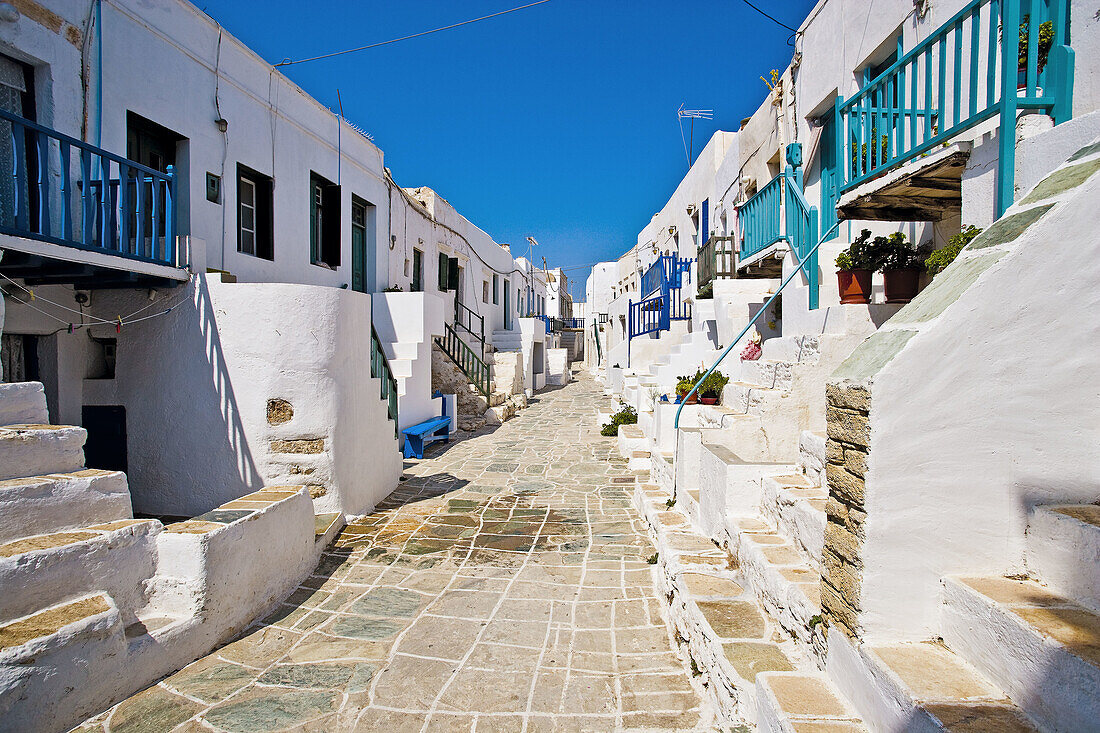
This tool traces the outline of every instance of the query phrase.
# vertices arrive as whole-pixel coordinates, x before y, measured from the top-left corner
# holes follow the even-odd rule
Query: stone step
[[[0,383],[0,425],[31,424],[39,424],[48,423],[47,405],[43,385],[39,382],[22,382],[20,383]]]
[[[131,501],[125,476],[122,472],[93,469],[86,469],[75,472],[23,478],[17,478],[0,481],[0,543],[8,542],[28,535],[49,533],[67,529],[132,517]]]
[[[1100,728],[1100,617],[1078,604],[1054,593],[1032,580],[1018,580],[1000,577],[950,577],[944,579],[944,604],[941,622],[943,639],[955,651],[1007,693],[1040,729],[1052,731],[1094,731]]]
[[[802,430],[799,437],[799,455],[798,466],[800,471],[816,486],[825,486],[826,448],[827,437],[825,433],[807,430]]]
[[[0,728],[13,731],[65,730],[102,708],[103,680],[122,673],[127,650],[123,624],[118,610],[109,595],[98,593],[47,608],[0,625],[0,667],[5,671],[0,677],[0,710],[4,711]],[[116,685],[130,690],[123,680]],[[18,704],[29,699],[36,704]],[[108,682],[106,689],[116,686]]]
[[[7,621],[90,593],[105,592],[110,595],[127,624],[147,602],[145,586],[156,570],[156,538],[162,527],[157,520],[124,519],[75,530],[30,536],[0,545],[0,589],[0,621]]]
[[[758,733],[856,733],[868,730],[853,709],[824,675],[819,673],[785,672],[777,671],[759,674],[756,678],[757,717],[756,722]]]
[[[704,685],[716,706],[723,724],[737,724],[751,721],[754,714],[753,683],[758,674],[767,671],[796,669],[798,661],[788,655],[796,651],[788,644],[777,643],[776,632],[740,579],[729,555],[706,536],[695,530],[685,512],[690,500],[685,494],[670,509],[668,493],[653,485],[642,485],[636,490],[634,499],[646,522],[656,549],[656,583],[659,596],[667,601],[668,618],[678,637],[683,640],[691,663],[705,674]]]
[[[630,471],[645,471],[650,469],[651,465],[651,455],[649,450],[634,450],[629,457],[627,466]]]
[[[787,473],[793,469],[790,465],[745,460],[727,445],[719,443],[711,443],[704,437],[701,447],[698,476],[698,485],[700,492],[701,530],[716,537],[725,526],[725,519],[729,516],[743,516],[753,513],[761,502],[764,476]]]
[[[623,458],[630,459],[633,452],[637,450],[648,450],[649,441],[641,427],[636,424],[629,424],[627,425],[620,425],[618,431],[617,442],[619,453]]]
[[[764,516],[778,528],[779,532],[790,538],[796,548],[811,567],[820,571],[826,521],[825,505],[828,499],[828,490],[817,486],[801,473],[764,477],[760,508]]]
[[[761,359],[741,361],[741,381],[784,392],[788,392],[792,388],[795,370],[798,368],[798,364],[794,362],[765,359]]]
[[[819,571],[808,563],[789,538],[779,532],[759,515],[727,519],[732,550],[741,569],[742,575],[761,605],[780,626],[800,643],[805,651],[823,657],[825,649],[824,628],[820,621],[821,608]]]
[[[861,655],[867,671],[874,680],[874,685],[865,685],[859,694],[851,693],[850,698],[868,725],[877,730],[938,731],[971,730],[965,726],[969,721],[980,720],[985,730],[1007,733],[1033,733],[1036,729],[1001,690],[940,641],[896,643],[861,647]]]
[[[57,473],[76,472],[84,467],[83,446],[87,436],[86,431],[81,427],[41,424],[14,424],[0,427],[0,480]]]
[[[341,512],[330,512],[315,514],[315,522],[314,529],[315,541],[320,542],[325,541],[331,537],[343,522],[343,516]]]
[[[767,339],[762,344],[762,358],[766,359],[802,363],[816,363],[820,356],[822,341],[819,335],[794,335]]]
[[[1026,555],[1029,572],[1048,586],[1052,591],[1071,599],[1095,612],[1100,614],[1100,506],[1093,504],[1035,506],[1031,515],[1027,531]]]
[[[787,395],[781,390],[743,381],[729,382],[723,390],[721,402],[725,407],[742,413],[759,414],[765,410],[777,406],[781,408],[781,402]]]

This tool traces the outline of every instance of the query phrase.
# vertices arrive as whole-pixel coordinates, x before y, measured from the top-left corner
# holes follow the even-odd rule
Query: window
[[[269,260],[273,259],[272,195],[273,187],[270,178],[242,165],[237,165],[237,251]]]
[[[340,191],[339,186],[312,172],[310,178],[310,249],[311,263],[334,269],[340,266]]]
[[[499,276],[495,272],[492,276],[492,301],[494,305],[498,304],[498,296]]]
[[[487,280],[483,282],[483,303],[489,303],[489,283]]]
[[[423,291],[423,251],[414,248],[413,253],[413,267],[411,289],[414,293]]]

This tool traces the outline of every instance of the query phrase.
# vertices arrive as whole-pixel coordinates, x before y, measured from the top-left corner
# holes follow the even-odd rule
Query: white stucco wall
[[[1061,196],[1045,201],[1057,205],[1012,242],[968,250],[941,276],[954,275],[954,286],[925,292],[859,349],[834,377],[871,384],[871,442],[866,480],[866,536],[861,553],[864,565],[860,621],[868,639],[925,638],[937,630],[941,578],[948,574],[1004,575],[1024,572],[1025,528],[1034,505],[1094,501],[1100,488],[1098,365],[1092,345],[1100,341],[1100,326],[1091,315],[1100,305],[1100,269],[1095,233],[1100,227],[1100,175]],[[1033,205],[1010,208],[1009,215]],[[1066,262],[1075,263],[1069,276]]]

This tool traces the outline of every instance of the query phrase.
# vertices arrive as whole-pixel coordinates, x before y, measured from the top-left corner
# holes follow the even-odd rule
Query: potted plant
[[[925,262],[925,268],[933,276],[944,270],[958,255],[965,246],[982,232],[982,228],[969,225],[959,233],[951,237],[946,245],[931,252]]]
[[[863,229],[858,237],[851,243],[849,247],[838,255],[836,261],[839,290],[842,304],[870,304],[872,275],[879,266],[873,246],[870,242],[871,230]]]
[[[729,378],[724,375],[719,371],[716,370],[707,376],[700,387],[701,399],[701,403],[709,405],[714,405],[718,403],[721,397],[723,389],[729,381]]]
[[[918,251],[907,242],[904,232],[896,232],[886,237],[877,237],[874,241],[874,247],[878,253],[879,267],[883,273],[885,297],[886,303],[908,303],[917,294],[920,275],[923,270],[923,261]]]
[[[681,403],[685,401],[685,397],[691,390],[696,381],[690,376],[683,376],[678,379],[676,387],[677,403]],[[695,404],[698,399],[698,391],[689,398],[685,404]]]
[[[1026,75],[1027,71],[1030,15],[1024,15],[1019,28],[1018,67],[1018,92],[1025,90],[1027,83]],[[1036,75],[1041,74],[1047,63],[1053,42],[1053,25],[1051,20],[1039,24],[1039,32],[1036,47]],[[1042,96],[1042,89],[1037,87],[1036,96]]]

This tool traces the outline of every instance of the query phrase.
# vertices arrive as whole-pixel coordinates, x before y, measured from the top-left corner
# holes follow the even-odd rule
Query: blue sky
[[[525,235],[535,236],[550,266],[571,267],[614,258],[634,243],[638,232],[669,198],[687,166],[676,115],[679,106],[714,109],[713,121],[695,121],[696,153],[716,129],[732,130],[761,103],[767,91],[759,77],[790,62],[789,33],[739,0],[699,3],[644,0],[553,0],[541,5],[460,28],[353,54],[282,68],[283,72],[324,104],[336,109],[339,88],[345,116],[373,135],[400,186],[431,186],[491,236],[522,254]],[[515,7],[524,0],[421,0],[417,2],[353,2],[266,0],[260,13],[256,0],[197,0],[200,7],[270,62],[302,58],[406,35]],[[813,0],[759,0],[756,4],[795,28],[813,6]],[[569,271],[574,297],[582,298],[586,269]]]

